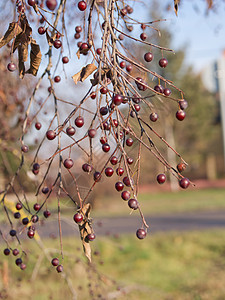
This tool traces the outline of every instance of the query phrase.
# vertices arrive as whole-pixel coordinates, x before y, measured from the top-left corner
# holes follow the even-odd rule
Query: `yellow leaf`
[[[75,83],[76,84],[77,84],[79,80],[80,81],[82,82],[94,72],[97,68],[95,65],[95,64],[91,63],[93,64],[89,64],[81,69],[80,71],[73,76],[72,77]]]
[[[10,23],[8,29],[4,35],[0,40],[0,48],[2,47],[11,41],[14,37],[15,36],[16,36],[22,32],[22,30],[20,26],[15,22],[11,22],[13,23]]]

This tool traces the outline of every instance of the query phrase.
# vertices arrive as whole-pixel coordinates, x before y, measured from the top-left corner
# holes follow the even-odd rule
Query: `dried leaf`
[[[80,58],[80,48],[76,53],[76,54],[79,60]]]
[[[32,39],[31,43],[30,60],[30,67],[28,71],[25,72],[31,74],[35,76],[36,76],[40,65],[42,56],[39,45],[38,45],[34,39]]]
[[[95,65],[96,64],[91,63],[93,64],[89,64],[81,69],[81,70],[72,77],[75,83],[76,84],[77,84],[79,80],[80,81],[82,82],[94,72],[97,68]]]
[[[207,0],[208,8],[208,10],[212,8],[213,4],[213,0]]]
[[[174,0],[174,10],[177,17],[178,13],[177,15],[178,12],[178,7],[180,3],[180,0]]]
[[[82,209],[80,212],[83,214],[84,218],[82,222],[80,223],[79,224],[80,236],[82,241],[84,253],[90,262],[91,262],[91,248],[88,238],[87,240],[87,235],[93,232],[90,224],[90,214],[91,206],[88,202]]]
[[[22,31],[21,27],[15,22],[11,22],[13,23],[10,23],[8,29],[4,35],[0,40],[0,48],[2,47],[11,41],[14,37],[16,34],[16,36],[20,34]]]
[[[19,77],[22,78],[24,77],[25,71],[25,67],[23,58],[24,54],[23,51],[24,53],[24,49],[22,49],[22,45],[19,45],[18,48],[18,52],[19,68]]]

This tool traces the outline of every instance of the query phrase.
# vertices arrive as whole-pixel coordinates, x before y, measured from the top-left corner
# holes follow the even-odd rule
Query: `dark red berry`
[[[57,83],[61,81],[61,77],[58,75],[54,77],[54,81]]]
[[[179,103],[179,105],[181,110],[185,110],[188,106],[188,102],[187,101],[183,99],[184,100],[180,100]]]
[[[44,217],[47,218],[51,215],[51,212],[49,210],[45,210],[43,213]]]
[[[64,272],[63,271],[63,266],[62,265],[58,265],[56,269],[58,273]]]
[[[26,145],[22,145],[21,147],[21,151],[25,153],[27,153],[29,151],[29,147]]]
[[[185,178],[182,178],[179,182],[180,187],[184,189],[188,188],[190,184],[190,183],[189,179],[184,177]]]
[[[93,241],[96,237],[94,233],[89,234],[87,236],[87,240],[89,241]]]
[[[82,168],[84,172],[90,173],[92,171],[93,167],[89,164],[86,163],[82,165]]]
[[[154,56],[153,55],[151,52],[147,52],[146,54],[145,52],[144,58],[146,62],[151,62],[152,61]]]
[[[18,219],[22,216],[21,215],[19,212],[15,212],[14,214],[14,218],[17,219]]]
[[[11,72],[14,72],[16,70],[16,66],[15,63],[11,62],[7,65],[7,69]]]
[[[142,23],[141,25],[141,29],[145,30],[146,28],[146,24]]]
[[[119,34],[118,38],[120,39],[118,40],[124,40],[124,35],[123,34]]]
[[[100,143],[103,144],[107,143],[107,138],[105,137],[101,137],[100,139]]]
[[[108,93],[108,89],[105,87],[101,87],[100,92],[102,94],[107,94]]]
[[[78,7],[80,11],[84,11],[86,9],[87,5],[85,1],[79,1],[78,3]]]
[[[100,110],[100,114],[103,116],[107,114],[108,113],[108,109],[105,105],[105,107],[101,107]]]
[[[26,264],[22,263],[20,265],[20,269],[23,270],[27,269],[26,268]]]
[[[62,61],[65,65],[66,64],[69,62],[69,58],[67,56],[63,56],[65,57],[62,57]]]
[[[4,255],[8,256],[10,253],[10,249],[9,248],[5,248],[3,252],[4,254]]]
[[[185,111],[181,110],[178,110],[176,113],[176,118],[180,121],[184,120],[184,119],[186,115]]]
[[[152,122],[156,122],[158,119],[158,114],[154,112],[155,113],[151,113],[150,115],[150,119]]]
[[[68,158],[64,160],[64,167],[68,169],[72,168],[74,164],[73,160],[70,158]]]
[[[131,186],[131,182],[132,184],[133,182],[132,178],[131,181],[128,176],[127,176],[123,178],[123,182],[126,186],[130,187]]]
[[[141,39],[141,40],[145,41],[147,38],[147,34],[145,33],[141,33],[140,37]]]
[[[127,72],[131,72],[133,68],[132,65],[131,66],[130,64],[126,66],[126,68]]]
[[[97,54],[100,55],[102,51],[102,49],[101,48],[97,48],[96,51]]]
[[[76,223],[79,223],[83,221],[83,215],[80,213],[76,213],[73,218]]]
[[[138,239],[144,239],[146,236],[146,231],[143,229],[139,229],[136,231],[136,235]]]
[[[37,211],[40,209],[40,204],[36,203],[33,205],[34,210]]]
[[[126,141],[126,145],[130,147],[131,146],[133,145],[133,139],[132,138],[128,138]]]
[[[124,16],[127,14],[127,9],[126,8],[122,8],[120,11],[121,15]]]
[[[16,202],[16,208],[17,210],[21,210],[23,206],[22,205],[19,201],[17,204]]]
[[[32,239],[34,237],[35,233],[33,230],[28,230],[27,234],[30,239]]]
[[[96,129],[89,129],[88,131],[88,135],[90,138],[94,138],[97,132]]]
[[[119,106],[122,102],[123,98],[121,95],[117,94],[114,96],[113,95],[112,101],[115,105]]]
[[[38,130],[40,130],[42,126],[43,125],[39,122],[36,122],[35,124],[35,128]]]
[[[33,168],[35,170],[39,170],[40,169],[40,165],[38,163],[34,163]]]
[[[107,122],[103,122],[103,126],[104,130],[110,130],[111,129],[111,125],[106,121]]]
[[[184,171],[186,169],[186,165],[183,163],[179,163],[177,166],[177,170],[180,172]]]
[[[57,5],[57,1],[55,0],[47,0],[46,3],[47,8],[52,11],[55,9]]]
[[[51,130],[49,130],[46,132],[46,136],[48,140],[52,140],[55,139],[56,135],[55,131]]]
[[[132,14],[133,12],[133,8],[128,5],[126,7],[128,14]]]
[[[124,187],[124,184],[123,183],[119,181],[120,182],[116,182],[115,187],[117,191],[122,191]]]
[[[110,145],[107,143],[106,143],[102,145],[102,150],[105,152],[109,152],[110,150]]]
[[[157,181],[159,184],[163,184],[166,180],[166,175],[164,174],[159,174],[157,177]]]
[[[14,256],[17,256],[19,254],[19,250],[18,249],[14,249],[12,252]]]
[[[108,166],[105,170],[105,174],[107,177],[111,177],[112,176],[114,172],[113,168],[109,167]]]
[[[75,39],[80,39],[80,33],[75,33],[74,36]]]
[[[96,93],[94,92],[93,91],[90,95],[91,98],[94,99],[96,98]]]
[[[28,4],[31,6],[34,6],[36,4],[36,0],[28,0]]]
[[[168,64],[168,60],[165,58],[161,58],[159,61],[159,66],[163,68],[165,68]]]
[[[131,198],[128,202],[128,205],[130,208],[135,210],[138,209],[138,204],[137,200],[132,198],[132,200]]]
[[[133,158],[129,157],[127,159],[127,163],[131,165],[132,163],[133,165],[133,160],[134,162]]]
[[[81,128],[84,124],[84,118],[82,116],[78,116],[75,120],[75,125],[79,128]]]
[[[99,182],[101,179],[101,173],[97,171],[96,171],[93,176],[94,177],[94,181],[97,182]]]
[[[38,29],[38,33],[41,35],[45,34],[45,28],[42,26],[41,25]]]
[[[159,93],[163,94],[164,90],[164,88],[160,85],[156,85],[154,88],[155,91]]]
[[[75,30],[77,33],[81,33],[82,31],[82,27],[81,26],[77,26],[76,25]]]
[[[72,136],[75,134],[76,130],[73,126],[70,126],[66,128],[66,131],[67,135]]]
[[[116,165],[118,161],[117,157],[116,156],[112,156],[110,160],[110,161],[112,165]]]
[[[53,43],[54,47],[57,49],[58,49],[62,46],[62,42],[60,40],[56,39]]]
[[[121,61],[120,63],[120,67],[123,68],[127,67],[126,66],[126,62],[125,61]]]
[[[82,43],[80,46],[80,50],[84,52],[88,51],[89,49],[89,45],[86,43]]]
[[[121,194],[121,198],[126,201],[129,200],[130,196],[130,192],[128,191],[123,191]]]
[[[124,169],[121,167],[120,167],[116,169],[116,172],[118,176],[122,176],[124,172]]]
[[[34,223],[37,223],[39,219],[38,215],[34,215],[31,217],[31,221]]]
[[[59,259],[57,258],[53,258],[51,262],[52,265],[54,266],[58,266],[59,262]]]
[[[163,92],[165,96],[170,96],[171,94],[171,90],[169,88],[165,88]]]
[[[117,119],[113,119],[112,121],[112,125],[117,128],[118,126],[118,120]]]

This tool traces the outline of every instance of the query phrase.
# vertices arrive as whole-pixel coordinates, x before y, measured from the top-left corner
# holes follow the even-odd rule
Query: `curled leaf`
[[[174,0],[174,10],[177,17],[178,14],[178,7],[180,3],[180,0]]]
[[[10,23],[8,29],[5,33],[4,35],[0,40],[0,48],[2,47],[11,41],[14,37],[15,36],[19,35],[22,31],[21,27],[15,22],[11,22],[13,23]]]
[[[83,221],[79,223],[79,227],[80,235],[83,246],[84,253],[87,258],[88,258],[89,262],[91,262],[91,247],[88,239],[87,238],[88,234],[92,233],[92,230],[90,222],[90,216],[91,206],[88,202],[82,209],[80,212],[82,213],[84,217]]]
[[[33,75],[36,76],[40,65],[42,56],[39,45],[38,45],[34,39],[32,39],[31,43],[30,60],[30,69],[25,72]]]
[[[24,56],[24,48],[23,50],[22,45],[19,45],[18,48],[18,52],[19,68],[19,77],[22,78],[24,77],[25,71],[24,58],[23,60]]]
[[[79,80],[80,81],[82,82],[94,72],[97,68],[95,65],[96,64],[91,63],[93,64],[89,64],[81,69],[81,70],[72,77],[75,83],[76,84],[77,84]]]

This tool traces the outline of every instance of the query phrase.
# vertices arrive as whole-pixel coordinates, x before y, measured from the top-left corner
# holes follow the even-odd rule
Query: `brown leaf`
[[[79,60],[80,58],[80,49],[78,49],[78,52],[77,50],[76,54]]]
[[[174,0],[174,10],[177,17],[178,13],[177,15],[178,12],[178,7],[180,3],[180,0]]]
[[[93,64],[89,64],[81,69],[81,70],[72,77],[75,83],[76,84],[77,84],[79,80],[80,81],[82,82],[94,72],[97,68],[95,65],[96,64],[91,63]]]
[[[208,8],[209,9],[211,9],[213,5],[213,0],[207,0]]]
[[[0,40],[0,48],[2,47],[11,41],[14,37],[16,34],[16,36],[20,34],[22,31],[21,27],[15,22],[11,22],[13,23],[10,23],[8,29],[4,35]]]
[[[19,77],[22,78],[24,77],[25,71],[25,67],[23,58],[24,56],[24,48],[23,50],[22,45],[19,45],[18,48],[18,52],[19,68]]]
[[[39,45],[38,45],[34,39],[32,39],[31,43],[30,60],[30,69],[25,72],[33,75],[36,76],[40,65],[42,56]]]
[[[84,253],[90,262],[91,262],[91,249],[89,241],[87,238],[87,235],[93,232],[92,231],[92,230],[90,222],[90,214],[91,206],[88,202],[81,210],[80,213],[82,213],[84,217],[83,221],[80,223],[79,224],[80,236],[82,241]]]

